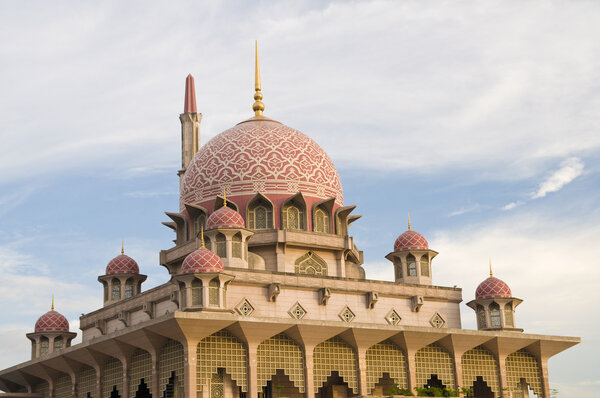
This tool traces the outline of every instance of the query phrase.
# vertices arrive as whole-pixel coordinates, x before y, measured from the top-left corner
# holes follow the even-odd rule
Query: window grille
[[[428,277],[430,276],[429,267],[429,261],[427,255],[423,255],[420,260],[421,276],[425,276]]]
[[[132,354],[129,367],[129,390],[130,392],[129,397],[135,397],[136,393],[140,384],[143,380],[147,386],[152,386],[152,359],[150,353],[141,349],[136,349]]]
[[[119,360],[115,358],[111,358],[104,364],[103,369],[103,386],[102,390],[104,398],[110,398],[111,393],[114,386],[119,391],[121,391],[123,382],[123,371],[122,364]]]
[[[202,304],[202,281],[198,279],[193,279],[191,285],[191,290],[192,306],[201,306]]]
[[[248,220],[248,228],[253,229],[273,229],[273,217],[272,208],[271,204],[267,202],[262,199],[258,199],[249,205]]]
[[[299,274],[319,275],[326,276],[327,274],[327,263],[319,256],[311,251],[309,251],[295,261],[295,272]]]
[[[49,352],[49,341],[46,337],[42,337],[40,343],[40,353],[41,355],[46,354]]]
[[[268,381],[272,379],[278,369],[282,369],[300,393],[304,393],[305,389],[304,364],[304,357],[301,347],[293,340],[284,334],[279,334],[262,342],[257,349],[257,366],[258,392],[262,392],[262,388],[266,386]]]
[[[211,376],[218,371],[218,368],[224,368],[242,391],[247,393],[247,354],[245,346],[235,337],[225,330],[222,330],[201,340],[197,347],[197,387],[200,392],[204,386],[208,386]]]
[[[219,306],[219,282],[218,278],[213,278],[209,283],[209,305],[218,306]]]
[[[356,394],[358,393],[357,378],[357,370],[356,356],[352,348],[346,343],[338,337],[334,337],[319,344],[314,348],[314,353],[313,357],[314,365],[313,369],[314,381],[314,392],[318,393],[319,388],[321,388],[333,371],[337,371],[340,376],[347,383],[349,388]]]
[[[217,249],[216,253],[219,257],[224,258],[225,258],[227,254],[226,251],[226,239],[224,235],[220,233],[218,233],[216,237],[216,249]]]
[[[389,341],[385,341],[374,345],[368,349],[366,353],[367,373],[367,387],[370,394],[371,394],[375,386],[384,374],[382,373],[389,373],[390,376],[398,386],[400,388],[407,388],[406,356],[402,350],[395,344]]]
[[[414,256],[411,254],[409,254],[406,259],[407,263],[407,275],[410,276],[417,276],[416,260]]]
[[[176,382],[175,389],[178,393],[177,398],[185,396],[183,395],[184,389],[183,382],[184,378],[183,373],[184,354],[183,347],[180,343],[173,340],[170,340],[162,346],[159,355],[159,384],[160,396],[162,397],[166,390],[173,372],[175,372],[175,376]]]
[[[80,371],[77,378],[78,382],[77,387],[78,391],[78,395],[81,397],[91,396],[95,395],[96,379],[96,373],[94,369],[90,367],[86,367]]]
[[[478,376],[482,378],[490,388],[494,394],[494,397],[500,397],[499,378],[499,367],[493,354],[482,346],[479,346],[464,353],[461,359],[462,367],[462,387],[472,387]]]
[[[492,302],[489,307],[490,309],[490,315],[491,327],[501,327],[501,318],[500,309],[498,304],[494,302]]]
[[[70,398],[72,395],[72,384],[71,377],[67,375],[60,375],[55,381],[55,398]]]
[[[112,284],[112,294],[111,298],[114,300],[119,300],[121,297],[121,290],[120,281],[117,279],[113,279]]]
[[[232,237],[232,257],[235,258],[242,258],[242,239],[241,234],[237,233]]]
[[[506,303],[504,307],[505,326],[510,327],[514,327],[514,323],[513,310],[512,303]]]
[[[314,221],[314,232],[329,233],[329,217],[326,211],[319,207],[315,210]]]
[[[478,304],[477,303],[476,309],[478,328],[480,329],[484,329],[488,326],[487,325],[486,315],[484,307]]]
[[[454,366],[452,356],[443,348],[435,343],[427,346],[417,351],[415,355],[416,377],[416,385],[420,387],[427,385],[429,379],[431,379],[432,375],[437,375],[437,378],[442,381],[445,386],[454,388]]]
[[[129,298],[133,297],[133,282],[130,280],[129,279],[126,283],[125,288],[125,298]]]
[[[507,356],[505,364],[506,364],[506,372],[508,388],[512,391],[517,392],[521,392],[521,378],[524,378],[527,383],[538,397],[542,396],[540,372],[540,369],[536,358],[524,349],[518,351]]]
[[[54,350],[55,351],[62,349],[64,344],[63,339],[59,336],[57,337],[56,337],[53,344]]]
[[[300,230],[304,229],[304,212],[297,206],[293,204],[290,204],[283,207],[283,228],[293,230]]]

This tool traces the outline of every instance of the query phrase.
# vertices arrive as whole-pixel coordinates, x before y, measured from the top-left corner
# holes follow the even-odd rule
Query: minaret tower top
[[[194,77],[189,73],[186,79],[185,95],[184,108],[184,113],[197,113],[196,102],[194,82]]]

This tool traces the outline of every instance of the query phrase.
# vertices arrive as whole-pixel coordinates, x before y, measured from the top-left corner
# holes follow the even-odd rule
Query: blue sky
[[[185,75],[195,75],[202,143],[250,115],[253,91],[253,40],[259,39],[265,114],[308,134],[330,154],[341,176],[346,204],[356,204],[363,217],[350,228],[358,246],[365,251],[367,277],[392,279],[392,268],[385,258],[398,234],[406,230],[406,214],[410,211],[414,229],[424,234],[438,254],[432,276],[436,284],[463,287],[464,302],[472,299],[476,285],[487,276],[487,262],[491,256],[496,276],[510,284],[514,295],[525,300],[517,311],[516,321],[526,332],[581,336],[584,342],[550,360],[551,381],[561,396],[597,396],[600,346],[595,304],[600,298],[597,287],[600,276],[596,251],[600,237],[600,42],[600,3],[588,1],[487,2],[475,4],[457,1],[303,2],[214,2],[158,2],[149,7],[140,2],[62,2],[0,3],[0,268],[1,272],[0,368],[28,359],[29,343],[24,335],[47,308],[54,292],[57,308],[77,327],[78,316],[101,306],[101,286],[96,280],[125,239],[126,250],[149,276],[145,289],[167,281],[167,272],[158,265],[158,251],[169,247],[173,232],[159,223],[167,219],[162,212],[177,210],[180,123]],[[472,311],[462,304],[463,327],[476,328]]]

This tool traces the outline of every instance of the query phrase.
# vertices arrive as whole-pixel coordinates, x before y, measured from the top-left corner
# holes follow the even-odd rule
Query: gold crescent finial
[[[54,311],[54,295],[52,294],[51,310],[52,311]]]
[[[205,249],[204,238],[204,226],[201,226],[201,248],[204,249]]]
[[[489,261],[490,277],[493,277],[492,268],[492,264],[491,259],[490,257]]]
[[[124,240],[122,239],[121,255],[124,255]]]
[[[255,113],[255,118],[263,118],[263,112],[265,108],[263,101],[262,103],[263,96],[261,92],[261,88],[260,71],[259,63],[258,48],[257,41],[255,41],[255,92],[254,97],[255,101],[252,107]]]
[[[226,191],[226,187],[223,187],[223,193],[224,205],[222,206],[226,207],[227,206]]]
[[[411,224],[410,213],[408,213],[408,230],[411,230]]]

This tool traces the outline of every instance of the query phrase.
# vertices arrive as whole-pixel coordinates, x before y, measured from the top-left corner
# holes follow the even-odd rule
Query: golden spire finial
[[[408,230],[411,230],[411,224],[410,213],[408,213]]]
[[[54,295],[52,294],[51,310],[52,311],[54,311]]]
[[[227,206],[226,191],[226,187],[223,187],[223,195],[224,205],[222,206],[226,207]]]
[[[263,96],[261,92],[261,88],[260,71],[259,63],[258,48],[257,41],[255,41],[255,92],[254,97],[255,101],[252,107],[255,113],[255,118],[262,118],[264,109],[265,109],[264,104],[261,100],[262,100]]]
[[[492,268],[492,264],[491,259],[490,257],[489,261],[490,277],[493,277]]]
[[[204,236],[204,227],[202,224],[201,229],[201,248],[204,249],[205,249]]]
[[[121,255],[124,255],[124,240],[122,239]]]

